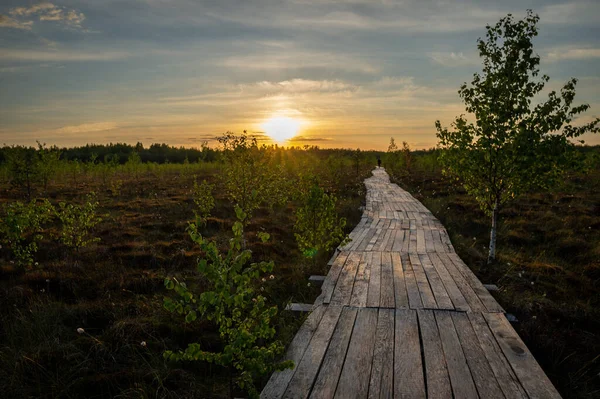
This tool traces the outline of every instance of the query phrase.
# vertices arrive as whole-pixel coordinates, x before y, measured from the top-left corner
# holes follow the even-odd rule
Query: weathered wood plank
[[[419,338],[419,330],[416,312],[412,310],[408,310],[396,309],[394,348],[394,398],[425,398],[425,385],[422,365],[421,348]]]
[[[325,311],[325,306],[319,306],[310,314],[300,328],[287,349],[285,357],[286,360],[292,360],[296,365],[300,362],[309,343]],[[270,399],[281,398],[287,388],[290,381],[297,369],[293,369],[288,369],[278,372],[272,374],[267,384],[261,393],[261,398]]]
[[[447,291],[455,309],[463,311],[470,311],[471,309],[467,301],[439,257],[439,254],[435,253],[429,254],[429,258],[432,262],[436,271],[437,271]]]
[[[344,264],[349,256],[349,251],[344,251],[339,254],[332,265],[322,286],[322,294],[324,303],[329,303],[333,294],[334,289]]]
[[[445,266],[447,270],[456,284],[459,288],[464,297],[467,301],[472,311],[483,311],[487,310],[473,289],[460,272],[449,257],[448,254],[438,254],[438,256]]]
[[[359,308],[349,346],[335,394],[334,398],[363,398],[367,396],[369,386],[371,369],[375,341],[373,338],[376,332],[378,310],[369,308]]]
[[[310,398],[317,399],[328,399],[334,396],[350,340],[358,309],[354,308],[344,307],[333,335],[324,357],[322,364],[311,393]]]
[[[438,308],[442,309],[453,310],[454,308],[453,304],[439,275],[435,269],[428,255],[429,254],[420,254],[419,257],[420,262],[424,270],[430,285],[437,304]]]
[[[452,387],[455,398],[478,398],[478,394],[469,369],[457,334],[449,311],[435,311],[435,316],[440,336]]]
[[[343,307],[330,305],[327,308],[301,360],[297,365],[293,377],[290,381],[286,390],[283,396],[285,398],[306,398],[313,384],[331,338],[339,318]]]
[[[361,258],[355,280],[350,301],[350,305],[353,306],[365,307],[367,302],[368,289],[370,277],[370,266],[372,263],[373,252],[363,252]]]
[[[409,303],[409,309],[418,309],[423,308],[421,298],[410,260],[409,259],[409,255],[406,253],[401,253],[401,257],[404,275],[405,282]]]
[[[517,379],[510,365],[507,361],[481,313],[467,313],[469,319],[477,337],[477,339],[492,370],[502,390],[507,398],[527,398],[526,394]]]
[[[448,372],[436,321],[432,311],[422,310],[418,310],[418,318],[422,341],[424,363],[428,398],[452,398],[452,390]]]
[[[394,281],[395,307],[400,309],[407,308],[409,304],[403,268],[400,256],[400,254],[396,252],[390,254],[391,256],[393,265]]]
[[[467,281],[487,310],[489,312],[504,312],[504,310],[493,297],[469,268],[456,253],[451,253],[446,256],[448,256]]]
[[[381,276],[380,299],[380,307],[385,308],[395,308],[394,287],[394,278],[392,261],[390,252],[382,252],[381,255]]]
[[[412,268],[417,284],[418,289],[421,296],[422,303],[424,308],[431,309],[437,309],[438,307],[433,294],[426,275],[420,262],[418,254],[410,253],[409,257]]]
[[[393,385],[394,369],[394,331],[395,311],[392,309],[379,309],[377,325],[377,329],[375,337],[375,345],[368,398],[392,398],[394,389]]]
[[[345,305],[349,304],[354,283],[358,267],[361,257],[361,253],[357,252],[351,252],[346,261],[341,272],[334,290],[330,303],[333,305]]]
[[[561,398],[550,381],[525,345],[519,337],[503,314],[497,313],[485,313],[484,316],[499,345],[510,364],[517,377],[530,398]]]
[[[379,307],[380,302],[381,282],[381,252],[373,252],[372,261],[370,265],[370,273],[369,286],[367,298],[367,307]]]
[[[418,254],[426,253],[425,232],[421,227],[417,231],[417,241],[416,250]]]
[[[504,395],[489,364],[472,328],[470,321],[466,313],[453,312],[452,318],[469,368],[479,394],[488,398],[494,398],[503,399]]]

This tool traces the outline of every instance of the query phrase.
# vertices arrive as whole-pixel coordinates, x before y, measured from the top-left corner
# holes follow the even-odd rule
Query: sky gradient
[[[579,79],[576,102],[592,105],[581,121],[600,117],[600,1],[550,1],[320,0],[220,0],[202,1],[180,0],[92,0],[37,2],[2,0],[0,12],[0,143],[34,145],[36,140],[61,146],[119,142],[196,146],[227,131],[259,132],[264,121],[273,116],[285,116],[301,120],[300,136],[286,144],[371,149],[386,149],[391,136],[398,142],[406,141],[414,148],[430,148],[436,144],[434,123],[437,118],[446,126],[465,109],[457,93],[459,86],[481,70],[475,40],[485,35],[485,28],[510,12],[521,19],[529,7],[540,15],[539,34],[533,46],[541,58],[541,70],[552,78],[546,88],[558,90],[571,76]],[[600,144],[600,135],[583,136],[588,144]]]

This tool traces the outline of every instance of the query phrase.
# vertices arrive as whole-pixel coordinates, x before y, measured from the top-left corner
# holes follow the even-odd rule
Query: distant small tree
[[[296,240],[299,248],[305,257],[315,259],[319,251],[323,250],[327,251],[341,243],[345,243],[348,238],[342,231],[346,224],[346,219],[338,216],[336,210],[336,198],[332,195],[327,194],[315,182],[305,197],[303,206],[298,209],[296,213],[297,220],[294,227]]]
[[[34,182],[39,181],[40,165],[38,157],[35,149],[17,146],[12,146],[6,153],[9,174],[11,185],[25,190],[28,199],[30,201]]]
[[[392,153],[398,150],[398,147],[396,143],[395,144],[395,140],[392,136],[390,139],[390,143],[389,143],[387,151],[388,153]]]
[[[214,197],[212,193],[214,189],[214,185],[209,183],[204,179],[199,185],[197,181],[194,181],[194,186],[192,192],[193,201],[195,205],[194,212],[196,220],[195,224],[198,226],[205,225],[210,214],[215,205]]]
[[[44,187],[44,191],[47,192],[47,186],[50,179],[54,176],[59,165],[61,153],[56,147],[48,149],[45,143],[41,143],[37,141],[38,146],[39,166],[39,174],[42,181]]]
[[[96,199],[96,195],[93,192],[87,195],[86,200],[83,205],[67,204],[61,201],[56,211],[56,215],[61,223],[61,228],[59,234],[60,241],[65,245],[78,251],[82,248],[92,243],[100,241],[99,237],[93,237],[91,233],[93,228],[102,221],[101,217],[97,215],[97,208],[99,204]]]
[[[572,79],[564,85],[559,96],[555,91],[550,92],[547,100],[532,107],[534,99],[550,78],[544,75],[538,80],[540,58],[533,51],[532,38],[538,34],[536,25],[540,18],[529,9],[524,20],[515,21],[510,13],[494,26],[487,26],[486,40],[478,39],[478,49],[483,61],[483,74],[476,73],[470,86],[464,83],[458,93],[465,103],[467,112],[475,115],[475,124],[468,122],[464,115],[458,116],[453,124],[454,130],[450,131],[436,121],[437,135],[442,152],[441,159],[445,173],[459,179],[469,194],[474,196],[483,210],[491,216],[491,225],[488,264],[495,260],[496,252],[497,218],[502,205],[525,191],[535,187],[549,188],[575,160],[573,140],[587,132],[598,132],[598,119],[578,127],[570,125],[576,116],[590,108],[587,104],[571,107],[575,94],[576,79]]]
[[[51,220],[54,209],[47,199],[39,203],[35,199],[27,203],[17,202],[3,206],[3,214],[0,218],[0,241],[11,250],[17,264],[21,269],[34,264],[34,256],[38,249],[38,243],[43,237],[42,232],[44,223]]]

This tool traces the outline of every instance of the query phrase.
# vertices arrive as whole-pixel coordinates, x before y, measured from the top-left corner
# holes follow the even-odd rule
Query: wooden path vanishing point
[[[312,312],[301,327],[288,348],[286,358],[295,361],[295,368],[273,374],[261,394],[262,398],[561,398],[558,393],[504,315],[502,308],[454,251],[444,227],[425,207],[408,193],[390,182],[385,169],[377,168],[365,182],[367,189],[366,207],[361,220],[351,234],[352,241],[337,251]]]

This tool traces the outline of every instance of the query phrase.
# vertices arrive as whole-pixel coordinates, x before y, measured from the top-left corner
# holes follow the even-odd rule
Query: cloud
[[[73,50],[69,51],[28,50],[5,49],[0,49],[0,58],[5,60],[20,61],[105,61],[119,59],[129,56],[129,53],[115,51],[103,52],[82,52]]]
[[[427,55],[436,63],[445,66],[451,67],[455,67],[477,65],[481,63],[478,57],[474,55],[465,55],[461,52],[431,52]]]
[[[22,22],[4,15],[0,14],[0,27],[19,29],[26,30],[31,30],[33,23],[32,21],[28,21]]]
[[[551,50],[547,52],[547,60],[551,62],[555,62],[563,60],[582,60],[587,59],[600,58],[600,48],[572,48],[566,47],[564,48],[559,48]]]
[[[21,20],[27,18],[36,18],[40,21],[51,21],[60,23],[70,28],[77,29],[83,29],[82,24],[86,18],[84,14],[74,9],[58,6],[48,2],[43,2],[27,7],[17,7],[10,9],[9,14],[14,18],[3,17],[9,19],[10,25],[2,24],[2,20],[0,17],[0,26],[10,27],[24,29],[30,29],[33,24],[33,20]]]
[[[258,94],[269,95],[311,93],[351,93],[358,90],[358,86],[343,82],[339,80],[319,80],[297,79],[293,79],[278,82],[264,81],[251,84],[245,84],[239,86],[242,91],[246,91]]]
[[[111,130],[119,128],[117,124],[112,122],[100,122],[98,123],[88,123],[84,124],[76,125],[65,126],[56,130],[56,133],[69,134],[96,132]]]
[[[328,138],[321,137],[303,136],[296,136],[288,140],[291,142],[312,142],[325,141],[329,141],[332,139]]]

